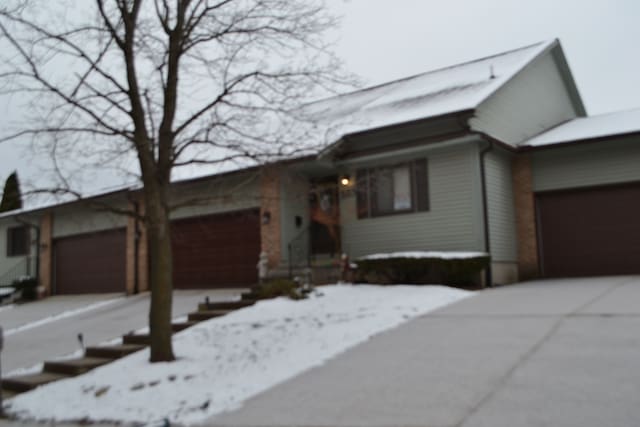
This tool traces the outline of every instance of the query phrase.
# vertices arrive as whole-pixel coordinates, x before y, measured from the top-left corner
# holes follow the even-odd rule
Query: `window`
[[[382,167],[358,170],[356,180],[358,218],[366,218],[394,214],[429,210],[428,196],[427,165],[426,159],[415,160],[415,161]]]
[[[7,230],[7,256],[23,256],[29,254],[29,234],[27,226],[21,226],[19,227],[12,227]]]

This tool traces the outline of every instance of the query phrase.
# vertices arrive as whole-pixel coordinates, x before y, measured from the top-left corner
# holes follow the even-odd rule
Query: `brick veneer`
[[[261,189],[261,208],[260,212],[261,230],[261,251],[268,253],[269,269],[277,268],[281,260],[281,235],[280,212],[280,170],[275,167],[266,167],[261,172],[260,191]],[[268,212],[270,216],[270,220],[267,225],[262,220]]]
[[[535,204],[532,181],[531,158],[529,154],[521,154],[514,157],[512,167],[513,188],[516,214],[516,226],[518,246],[518,267],[520,280],[528,280],[539,276],[539,266],[535,211]]]
[[[53,225],[53,216],[51,212],[47,212],[42,215],[40,222],[40,237],[39,246],[40,244],[39,254],[40,258],[39,263],[39,285],[44,289],[44,296],[52,295],[52,277],[53,271],[52,267],[53,257],[52,237]]]

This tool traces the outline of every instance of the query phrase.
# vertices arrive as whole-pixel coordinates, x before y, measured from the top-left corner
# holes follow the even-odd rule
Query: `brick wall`
[[[539,276],[539,266],[535,211],[535,203],[532,182],[531,159],[530,154],[521,154],[514,157],[512,166],[513,186],[516,215],[516,226],[518,245],[518,267],[520,280],[526,280],[535,278]]]
[[[269,269],[277,268],[281,260],[281,233],[280,210],[280,172],[278,168],[274,167],[265,167],[261,172],[260,182],[261,192],[261,208],[260,212],[261,216],[261,251],[268,253]],[[268,213],[270,218],[269,223],[265,224],[263,220]]]
[[[47,212],[41,217],[40,224],[40,244],[39,278],[40,282],[39,285],[44,289],[44,296],[52,295],[53,265],[52,267],[53,257],[52,237],[53,227],[53,216],[51,212]]]

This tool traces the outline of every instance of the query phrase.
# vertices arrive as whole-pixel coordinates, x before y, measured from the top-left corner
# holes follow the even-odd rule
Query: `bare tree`
[[[327,49],[326,34],[336,23],[326,11],[322,0],[65,0],[60,2],[19,0],[0,6],[0,33],[4,63],[0,67],[0,87],[4,94],[18,94],[32,100],[30,121],[1,140],[7,140],[29,136],[46,141],[62,178],[69,159],[83,167],[114,164],[140,176],[146,211],[143,218],[149,237],[151,298],[150,316],[151,362],[174,360],[171,338],[172,261],[169,218],[171,202],[168,190],[172,175],[181,168],[235,162],[248,165],[305,152],[310,135],[298,121],[298,106],[321,89],[346,82],[334,55]],[[65,177],[56,189],[73,190],[74,183]]]

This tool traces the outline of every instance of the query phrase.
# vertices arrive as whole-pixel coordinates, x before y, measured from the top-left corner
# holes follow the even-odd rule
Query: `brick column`
[[[267,167],[262,170],[261,175],[260,189],[261,193],[261,207],[260,211],[261,231],[261,251],[268,253],[269,269],[277,268],[281,260],[281,234],[280,211],[280,173],[279,169],[272,167]],[[269,216],[269,221],[266,225],[264,219]]]
[[[535,204],[533,190],[532,179],[531,158],[529,154],[521,154],[514,157],[512,167],[513,186],[516,215],[516,226],[518,246],[518,258],[519,280],[525,280],[532,279],[539,276],[539,265],[535,210]]]
[[[38,242],[39,246],[39,286],[43,288],[43,295],[47,296],[52,294],[53,268],[53,248],[52,246],[53,216],[51,212],[45,212],[40,220],[40,241]]]
[[[148,243],[144,223],[130,215],[127,221],[126,238],[126,291],[128,295],[135,293],[136,273],[136,265],[137,267],[137,291],[141,292],[149,290],[148,281]],[[144,215],[144,204],[141,200],[137,202],[138,204],[138,214]],[[129,210],[136,211],[135,202],[129,202]],[[137,242],[137,261],[136,258],[136,240]]]

